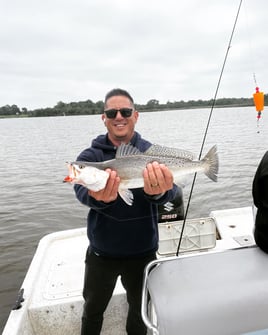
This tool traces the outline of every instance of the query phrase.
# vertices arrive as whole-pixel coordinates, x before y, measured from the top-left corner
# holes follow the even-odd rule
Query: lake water
[[[71,186],[61,182],[67,173],[66,161],[74,160],[80,152],[90,144],[92,139],[105,130],[99,114],[95,116],[81,116],[15,119],[0,119],[0,181],[1,185],[0,208],[0,332],[2,330],[40,239],[45,235],[56,231],[85,226],[88,209],[80,204],[76,199]],[[218,183],[214,183],[202,174],[198,175],[194,189],[188,217],[208,216],[211,210],[248,206],[252,205],[251,188],[252,180],[258,164],[264,153],[268,148],[268,116],[264,110],[259,128],[257,128],[255,107],[241,108],[214,109],[203,153],[207,152],[212,145],[216,144],[218,148],[220,167]],[[185,110],[145,113],[141,113],[136,129],[151,142],[192,151],[198,158],[210,110],[206,109]],[[191,182],[184,189],[185,201],[187,201]]]

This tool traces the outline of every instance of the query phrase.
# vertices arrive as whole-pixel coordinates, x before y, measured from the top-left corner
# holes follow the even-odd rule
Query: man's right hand
[[[106,169],[106,170],[110,175],[107,181],[105,188],[97,192],[92,191],[90,190],[88,191],[89,195],[98,201],[102,201],[106,203],[108,203],[117,199],[118,195],[118,190],[120,182],[120,179],[116,172],[110,169]]]

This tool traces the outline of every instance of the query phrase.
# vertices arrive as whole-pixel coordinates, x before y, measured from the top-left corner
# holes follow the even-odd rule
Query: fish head
[[[64,178],[63,182],[68,182],[74,184],[78,184],[84,186],[89,189],[95,192],[96,192],[105,188],[107,181],[109,177],[109,173],[103,170],[98,169],[94,167],[89,166],[74,162],[75,163],[69,163],[68,166],[68,170],[69,174]]]

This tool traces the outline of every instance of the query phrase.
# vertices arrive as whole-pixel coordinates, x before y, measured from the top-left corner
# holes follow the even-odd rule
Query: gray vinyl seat
[[[268,334],[268,255],[261,251],[258,247],[254,247],[235,249],[222,252],[195,255],[188,257],[171,258],[150,263],[146,269],[144,288],[150,298],[155,310],[157,321],[157,326],[150,328],[154,334],[167,335],[234,335],[250,333],[255,334]],[[148,318],[145,322],[148,327]]]

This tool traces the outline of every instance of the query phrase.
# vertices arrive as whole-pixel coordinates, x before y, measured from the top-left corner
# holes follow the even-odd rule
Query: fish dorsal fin
[[[116,157],[117,159],[121,157],[128,156],[138,155],[143,154],[137,148],[130,144],[126,144],[122,143],[117,149],[116,153]]]
[[[186,159],[192,160],[194,159],[194,155],[191,152],[184,150],[176,148],[167,147],[155,144],[153,144],[143,153],[144,155],[153,156],[159,156],[172,157]]]

